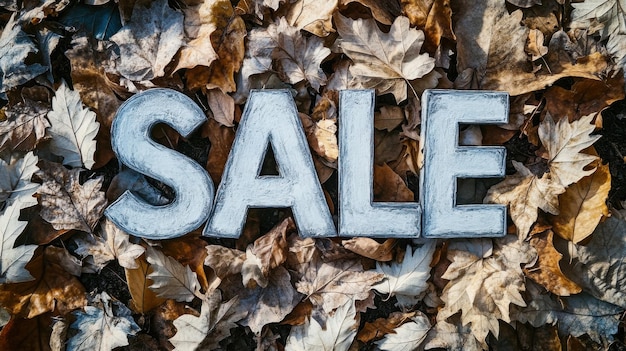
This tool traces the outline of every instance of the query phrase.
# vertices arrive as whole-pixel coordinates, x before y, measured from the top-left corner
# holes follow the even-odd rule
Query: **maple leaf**
[[[211,62],[218,58],[216,51],[213,47],[210,39],[211,35],[217,28],[215,21],[215,12],[221,5],[222,0],[206,0],[198,3],[191,4],[183,9],[184,21],[184,29],[187,42],[181,48],[179,53],[180,57],[175,69],[175,71],[184,68],[192,68],[198,66],[209,66]]]
[[[595,130],[595,125],[591,123],[596,114],[591,114],[571,123],[564,117],[555,123],[550,114],[546,114],[544,120],[540,123],[538,132],[541,141],[548,153],[549,157],[548,161],[552,178],[557,181],[564,187],[576,182],[582,178],[591,174],[595,171],[595,168],[587,170],[583,168],[598,158],[595,156],[586,154],[579,152],[590,146],[602,136],[598,135],[589,135]]]
[[[5,113],[7,118],[5,121],[0,122],[0,151],[7,149],[13,151],[20,151],[25,152],[32,151],[38,143],[45,135],[46,128],[50,127],[50,122],[45,118],[50,108],[41,103],[26,99],[6,109]]]
[[[51,138],[48,148],[49,151],[64,158],[63,164],[73,167],[85,167],[89,169],[94,165],[94,154],[96,150],[96,141],[94,140],[99,130],[99,123],[97,122],[95,113],[83,107],[79,93],[68,88],[63,81],[52,100],[52,110],[48,112],[47,116],[51,125],[48,131]]]
[[[75,252],[84,257],[91,256],[90,259],[98,272],[111,260],[117,259],[120,266],[130,269],[134,269],[138,268],[136,259],[144,253],[145,249],[140,245],[130,243],[129,239],[129,235],[109,220],[105,219],[99,230],[99,235],[83,233],[73,238],[77,245]]]
[[[376,270],[378,272],[384,274],[384,280],[372,287],[381,293],[386,294],[390,297],[396,295],[418,296],[427,289],[427,281],[430,276],[430,265],[436,245],[436,240],[428,240],[420,247],[413,249],[408,244],[403,259],[401,263],[392,262],[390,265],[377,263]]]
[[[80,181],[80,169],[68,170],[61,165],[45,161],[41,163],[44,167],[35,174],[44,181],[36,193],[42,206],[40,214],[43,219],[51,224],[57,230],[68,230],[75,229],[91,233],[101,217],[107,204],[104,192],[100,191],[103,180],[102,176],[85,181],[81,186]]]
[[[286,349],[297,351],[316,350],[333,350],[340,351],[349,349],[351,344],[357,333],[359,322],[353,300],[349,299],[330,314],[326,320],[325,328],[316,320],[312,318],[307,320],[303,325],[292,327],[288,338],[285,345]]]
[[[321,306],[326,313],[328,313],[339,306],[344,304],[348,300],[363,300],[368,298],[371,288],[385,276],[380,273],[372,271],[364,271],[362,265],[359,260],[348,258],[339,258],[327,261],[320,257],[320,255],[315,255],[310,261],[306,262],[297,269],[303,274],[300,280],[296,283],[296,287],[299,292],[305,294],[315,306]]]
[[[164,75],[166,67],[184,43],[182,38],[183,34],[183,15],[169,7],[167,0],[155,0],[150,7],[141,6],[138,1],[134,9],[129,23],[110,38],[120,47],[120,61],[117,65],[117,69],[121,75],[133,81],[139,81],[150,80]]]
[[[418,311],[416,315],[412,317],[409,321],[394,329],[394,333],[389,333],[384,336],[385,337],[375,343],[382,351],[406,351],[417,350],[421,344],[425,341],[428,332],[431,328],[431,324],[426,315]]]
[[[0,304],[9,310],[12,314],[32,318],[43,313],[57,311],[61,314],[65,314],[86,304],[85,292],[84,288],[77,278],[71,274],[65,269],[63,259],[69,255],[65,249],[59,249],[50,246],[43,250],[39,250],[26,267],[33,276],[33,280],[17,283],[0,285]]]
[[[150,287],[159,297],[169,299],[174,299],[178,301],[185,301],[189,302],[193,300],[195,296],[200,296],[199,290],[200,286],[196,273],[191,270],[188,266],[184,266],[173,258],[165,255],[152,247],[148,247],[146,254],[147,261],[151,264],[151,268],[155,270],[146,277],[154,282]]]
[[[525,289],[524,276],[520,265],[533,262],[537,254],[525,241],[518,241],[516,237],[510,235],[493,241],[496,245],[495,249],[491,251],[491,243],[489,239],[457,241],[450,244],[448,251],[448,259],[452,262],[441,278],[449,280],[442,293],[441,298],[446,304],[439,313],[438,318],[445,319],[460,311],[463,326],[471,323],[470,327],[477,341],[486,349],[486,337],[490,331],[496,338],[499,333],[499,319],[510,323],[510,305],[526,306],[521,294]]]
[[[410,28],[408,18],[401,16],[397,17],[388,34],[379,30],[374,20],[370,19],[366,20],[361,19],[353,20],[338,14],[335,18],[337,29],[341,37],[341,49],[355,64],[349,67],[351,73],[363,88],[375,88],[378,94],[392,93],[398,103],[404,101],[407,97],[407,85],[409,81],[420,78],[434,69],[434,59],[425,54],[420,54],[420,50],[424,40],[424,32]]]
[[[7,160],[0,158],[0,209],[13,203],[17,202],[21,202],[21,209],[35,204],[36,200],[32,196],[39,188],[38,184],[31,182],[32,175],[40,169],[37,167],[38,157],[31,152],[22,156],[13,154],[8,155]]]
[[[22,207],[19,202],[15,202],[7,207],[4,212],[0,216],[0,237],[2,244],[0,251],[0,284],[21,282],[33,280],[34,278],[25,267],[27,263],[31,260],[38,245],[20,245],[14,248],[15,242],[26,226],[27,222],[19,220],[20,211]]]
[[[320,37],[325,37],[334,31],[332,24],[332,15],[338,6],[339,0],[322,1],[310,0],[298,0],[292,4],[285,16],[290,25],[295,27],[298,29],[303,29]]]
[[[484,200],[485,203],[496,203],[505,205],[509,205],[509,211],[511,218],[517,227],[518,235],[522,238],[526,237],[531,227],[537,219],[539,208],[549,213],[558,214],[558,195],[565,191],[564,187],[550,179],[550,174],[545,174],[540,178],[536,176],[522,164],[513,160],[512,163],[517,171],[515,175],[506,176],[505,180],[491,187],[488,192]]]
[[[39,51],[36,46],[30,38],[22,29],[19,23],[15,19],[15,12],[11,17],[0,35],[0,94],[25,83],[46,72],[48,68],[37,63],[31,64],[26,64],[26,59],[30,54],[35,54]]]
[[[95,296],[93,304],[96,306],[85,306],[84,312],[80,311],[73,312],[77,319],[70,327],[78,330],[78,333],[68,340],[67,348],[71,350],[109,351],[115,348],[128,345],[127,335],[135,335],[140,329],[133,319],[130,310],[123,304],[118,301],[112,299],[105,291]]]
[[[606,202],[611,186],[611,175],[609,171],[609,165],[598,165],[596,171],[592,174],[583,178],[579,181],[567,188],[566,192],[559,196],[559,214],[552,219],[554,231],[560,236],[575,243],[579,243],[588,237],[594,231],[601,219],[609,214]]]
[[[176,334],[169,339],[176,350],[213,350],[219,348],[219,342],[230,335],[230,329],[238,326],[234,323],[245,317],[247,311],[237,308],[238,298],[234,298],[226,302],[222,302],[221,292],[217,291],[203,300],[200,316],[197,317],[192,315],[186,314],[179,317],[173,322],[177,330]]]

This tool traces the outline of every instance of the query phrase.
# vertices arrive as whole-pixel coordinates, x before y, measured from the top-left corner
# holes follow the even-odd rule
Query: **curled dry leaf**
[[[51,224],[57,230],[68,230],[75,229],[91,233],[101,217],[107,204],[104,192],[100,191],[103,180],[103,176],[88,180],[81,185],[79,181],[81,169],[68,170],[61,165],[45,161],[41,170],[36,173],[44,182],[36,193],[42,207],[40,214],[43,219]]]
[[[427,316],[418,311],[415,316],[411,317],[409,321],[394,329],[394,332],[386,334],[383,339],[376,342],[380,350],[388,351],[403,350],[417,350],[426,339],[427,334],[431,328],[430,322]]]
[[[335,31],[332,25],[332,15],[338,6],[339,0],[320,1],[314,0],[298,0],[292,4],[285,17],[291,26],[293,26],[299,29],[303,29],[320,37],[325,37],[334,32]]]
[[[244,252],[234,249],[227,248],[220,245],[210,245],[206,246],[207,253],[208,253],[205,259],[204,264],[212,269],[219,279],[223,279],[231,275],[241,273],[243,264],[246,258],[246,256]]]
[[[7,149],[11,151],[18,151],[25,152],[32,151],[44,137],[46,129],[51,125],[45,117],[49,110],[48,106],[36,101],[26,99],[10,107],[5,110],[6,117],[5,121],[0,122],[0,151]]]
[[[358,237],[342,241],[342,246],[347,249],[359,255],[382,262],[391,261],[393,258],[393,253],[396,243],[396,239],[388,239],[381,243],[371,238]]]
[[[424,31],[426,35],[426,41],[425,46],[429,52],[433,52],[439,47],[442,36],[455,41],[456,37],[452,29],[452,12],[449,0],[401,0],[403,13],[410,19],[411,24]]]
[[[409,81],[420,78],[434,69],[434,59],[425,54],[420,54],[420,50],[424,40],[424,32],[410,28],[408,17],[398,16],[391,27],[389,33],[385,33],[379,30],[374,20],[350,19],[337,14],[335,18],[337,30],[342,38],[340,45],[342,50],[354,63],[350,68],[350,72],[363,88],[374,89],[380,94],[392,93],[398,103],[407,99],[407,85]]]

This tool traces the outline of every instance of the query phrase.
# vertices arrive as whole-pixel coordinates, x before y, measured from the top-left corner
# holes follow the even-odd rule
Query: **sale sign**
[[[505,149],[501,147],[476,147],[458,146],[459,124],[483,124],[506,123],[508,119],[508,94],[503,92],[427,90],[422,97],[422,138],[424,163],[420,176],[420,202],[373,202],[373,129],[375,94],[373,90],[347,90],[341,92],[339,102],[339,224],[336,230],[316,173],[303,129],[290,93],[285,90],[261,90],[252,92],[245,108],[221,182],[215,192],[212,180],[201,166],[187,156],[158,144],[150,138],[151,128],[158,123],[167,123],[185,137],[205,122],[206,116],[193,101],[181,93],[166,89],[153,89],[132,97],[119,109],[112,128],[112,146],[121,163],[172,187],[177,197],[170,203],[162,206],[150,205],[128,191],[106,209],[106,216],[124,230],[136,236],[152,239],[163,239],[181,236],[206,223],[203,232],[204,236],[238,238],[244,225],[248,208],[288,207],[292,210],[300,235],[307,237],[357,236],[370,237],[423,237],[435,238],[504,236],[506,232],[506,206],[497,204],[481,205],[455,205],[457,178],[502,177],[505,173]],[[258,175],[268,146],[272,147],[278,168],[279,175]]]

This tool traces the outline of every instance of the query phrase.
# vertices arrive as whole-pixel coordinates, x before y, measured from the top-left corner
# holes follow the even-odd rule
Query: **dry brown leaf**
[[[220,245],[206,245],[207,255],[204,264],[212,269],[219,279],[223,279],[230,275],[241,273],[243,263],[245,259],[245,253],[235,249],[230,249]]]
[[[375,113],[374,118],[374,126],[376,129],[383,130],[391,131],[397,127],[405,121],[405,117],[403,109],[397,106],[384,106],[380,108],[380,112]]]
[[[221,125],[214,119],[210,119],[203,125],[202,132],[202,136],[208,138],[211,143],[207,161],[206,168],[215,185],[220,184],[221,179],[235,136],[235,131],[231,128],[225,127]]]
[[[611,176],[608,165],[598,165],[596,171],[592,174],[581,179],[581,180],[567,188],[566,192],[559,196],[559,215],[552,219],[552,223],[554,227],[554,231],[560,236],[575,243],[579,243],[592,234],[601,219],[609,214],[606,203],[611,186]]]
[[[295,224],[292,219],[288,217],[269,231],[269,232],[255,241],[252,248],[252,252],[260,261],[262,274],[267,277],[270,271],[276,268],[284,263],[286,259],[288,251],[287,238],[288,234],[296,230]]]
[[[33,318],[12,318],[9,322],[0,332],[0,348],[4,351],[21,351],[25,350],[34,351],[50,351],[50,339],[52,332],[52,313],[46,313]]]
[[[386,262],[392,260],[396,243],[396,239],[387,239],[382,243],[370,238],[358,237],[342,241],[342,246],[347,249],[357,254],[377,261]]]
[[[162,241],[162,251],[164,254],[173,258],[184,266],[189,266],[197,275],[197,277],[201,285],[206,291],[209,287],[209,283],[204,270],[204,263],[207,256],[206,243],[205,241],[201,239],[199,233],[194,232],[187,235],[175,239]]]
[[[530,240],[530,245],[537,250],[538,256],[537,262],[531,267],[524,268],[525,275],[529,277],[546,288],[549,291],[560,296],[568,296],[582,292],[581,287],[565,276],[560,267],[559,262],[563,256],[555,248],[553,244],[553,232],[549,230],[539,234],[533,235]]]
[[[232,97],[224,93],[218,89],[212,89],[207,92],[207,97],[208,103],[212,113],[212,117],[223,126],[230,127],[234,126],[235,109],[235,105],[234,101]]]
[[[363,12],[359,9],[355,10],[351,6],[358,4],[367,9],[371,12],[371,16],[377,21],[386,25],[391,25],[394,19],[401,14],[401,8],[399,3],[395,0],[386,0],[382,1],[378,0],[340,0],[340,8],[343,13],[358,12],[358,13]]]
[[[332,25],[332,15],[335,11],[338,5],[339,0],[329,0],[325,1],[311,0],[298,0],[291,5],[285,17],[290,25],[299,29],[303,29],[319,37],[325,37],[335,31]]]
[[[425,47],[427,51],[434,52],[439,46],[442,36],[455,41],[456,38],[452,29],[452,13],[449,0],[401,0],[403,13],[410,19],[411,24],[424,31],[426,35]]]
[[[374,165],[374,178],[373,182],[374,190],[373,189],[374,200],[383,202],[388,201],[409,202],[414,201],[414,194],[406,185],[400,176],[395,173],[387,164],[383,164],[382,166]]]
[[[544,44],[544,36],[542,32],[537,29],[530,29],[528,35],[527,47],[527,51],[531,56],[532,61],[535,61],[546,55],[548,52],[548,48]]]
[[[66,272],[51,249],[47,249],[38,253],[28,264],[27,268],[36,280],[22,283],[0,285],[0,305],[9,310],[12,315],[18,315],[22,317],[32,318],[47,312],[56,311],[61,314],[66,314],[73,310],[84,306],[87,302],[84,288],[77,278]]]
[[[434,69],[434,59],[425,54],[420,54],[420,50],[424,40],[424,32],[409,27],[409,18],[401,16],[397,17],[388,33],[380,31],[373,19],[365,20],[361,19],[353,20],[338,14],[334,17],[337,29],[342,39],[341,44],[341,49],[354,63],[350,68],[351,73],[362,87],[369,89],[375,88],[379,95],[392,93],[398,103],[404,101],[407,97],[407,85],[409,81],[421,78]]]
[[[26,99],[10,107],[5,110],[6,120],[0,122],[0,151],[7,149],[11,151],[18,151],[27,152],[33,150],[44,137],[46,128],[50,127],[49,121],[45,117],[51,108],[39,102]]]
[[[207,0],[199,2],[184,1],[186,6],[182,9],[184,17],[184,30],[186,42],[181,48],[179,52],[179,59],[174,71],[185,68],[193,68],[197,66],[208,66],[218,57],[211,43],[210,36],[216,29],[214,9],[219,9],[223,0]]]
[[[415,312],[411,312],[405,313],[396,311],[398,312],[393,312],[386,318],[378,318],[372,322],[366,322],[363,328],[359,330],[356,339],[365,343],[382,338],[385,334],[394,333],[394,329],[398,327],[415,315]]]
[[[335,165],[337,161],[339,152],[337,137],[337,119],[323,119],[316,122],[312,128],[312,133],[308,133],[308,140],[311,147],[317,154],[325,159],[331,165]]]
[[[42,208],[40,213],[42,218],[51,224],[57,230],[68,230],[75,229],[91,233],[101,217],[107,204],[104,192],[100,191],[103,180],[102,176],[85,181],[81,186],[79,181],[81,170],[77,169],[69,170],[59,164],[44,161],[40,162],[42,169],[35,174],[44,181],[37,193]]]
[[[154,271],[148,264],[145,258],[145,254],[140,257],[134,260],[138,268],[133,269],[125,268],[125,275],[128,288],[132,298],[128,305],[134,312],[144,314],[155,308],[163,303],[166,299],[159,298],[153,290],[148,287],[154,283],[147,276]]]

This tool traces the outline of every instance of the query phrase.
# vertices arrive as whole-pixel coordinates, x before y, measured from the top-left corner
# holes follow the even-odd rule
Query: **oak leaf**
[[[135,335],[140,329],[133,319],[130,311],[125,305],[118,301],[112,299],[106,292],[96,295],[92,304],[84,308],[84,312],[80,311],[75,311],[76,321],[72,323],[71,328],[78,330],[78,333],[68,340],[67,348],[71,350],[109,351],[115,348],[128,345],[128,335]]]
[[[376,271],[385,275],[383,280],[372,287],[380,293],[386,294],[390,297],[396,295],[418,296],[427,289],[427,281],[430,276],[430,265],[436,245],[436,240],[428,240],[420,247],[413,249],[408,244],[403,259],[401,263],[393,262],[389,265],[385,264],[377,263]]]
[[[354,305],[354,301],[349,299],[332,312],[329,311],[329,315],[326,321],[325,329],[317,320],[312,318],[307,320],[303,325],[292,327],[285,347],[290,350],[298,351],[315,350],[328,350],[345,351],[349,349],[351,344],[357,333],[359,321]]]
[[[52,100],[52,109],[47,115],[51,125],[47,132],[51,138],[50,143],[48,147],[49,151],[59,156],[64,156],[63,164],[73,167],[83,167],[91,169],[94,164],[94,154],[96,150],[96,143],[95,139],[100,126],[96,119],[95,113],[84,107],[80,99],[79,93],[68,88],[64,81],[55,93],[55,95]]]
[[[238,326],[234,323],[245,317],[247,312],[237,306],[238,298],[231,299],[223,303],[220,291],[216,291],[205,299],[203,301],[200,316],[197,317],[189,314],[185,314],[177,318],[173,323],[177,330],[176,334],[169,339],[176,350],[212,350],[220,348],[219,342],[230,335],[230,329]]]
[[[117,65],[117,69],[121,75],[133,81],[140,81],[151,80],[165,75],[165,69],[179,49],[184,43],[182,38],[183,34],[183,15],[169,7],[167,0],[155,0],[149,8],[137,2],[132,14],[130,21],[111,38],[118,46],[120,50],[120,60]]]
[[[19,220],[20,211],[22,207],[22,203],[16,202],[9,205],[0,216],[0,237],[2,244],[0,248],[0,284],[23,282],[35,279],[26,268],[26,266],[33,256],[37,247],[36,245],[21,245],[15,246],[16,240],[22,232],[26,226],[28,222]]]
[[[609,214],[606,203],[611,185],[611,176],[608,165],[598,165],[596,171],[592,174],[585,177],[576,183],[568,187],[565,193],[559,195],[559,214],[552,219],[554,231],[560,236],[567,240],[577,243],[582,241],[592,234],[601,219]]]
[[[388,33],[381,32],[373,19],[365,20],[361,19],[353,20],[338,14],[335,18],[337,29],[341,37],[341,49],[354,63],[350,68],[351,73],[363,88],[375,88],[378,94],[392,93],[398,103],[404,101],[407,97],[407,84],[412,80],[420,78],[433,70],[435,62],[428,54],[420,54],[421,47],[424,42],[424,32],[410,28],[408,18],[401,16],[397,17]]]
[[[75,229],[91,233],[101,217],[107,204],[104,192],[100,191],[104,180],[102,176],[85,181],[81,186],[80,181],[80,169],[68,170],[61,165],[45,161],[41,170],[36,173],[43,181],[36,194],[42,207],[40,214],[43,219],[51,224],[57,230],[68,230]]]
[[[49,107],[39,102],[26,99],[10,107],[5,110],[6,117],[5,121],[0,122],[0,151],[7,149],[13,151],[20,151],[25,152],[32,151],[44,137],[46,129],[51,126],[46,117]]]
[[[0,35],[0,96],[7,91],[25,83],[46,72],[48,68],[37,63],[27,64],[26,59],[29,55],[36,54],[38,50],[36,46],[26,32],[23,31],[19,22],[15,20],[16,12],[11,17]]]
[[[149,247],[146,252],[146,258],[154,271],[146,277],[154,282],[150,287],[153,291],[157,293],[157,296],[163,298],[189,302],[199,295],[200,284],[196,273],[191,270],[188,266],[184,266],[173,258],[165,255],[156,249]]]
[[[39,188],[38,184],[31,182],[32,175],[40,169],[37,167],[38,157],[31,152],[22,156],[18,154],[11,154],[7,155],[7,160],[0,158],[0,214],[2,208],[17,202],[21,203],[21,209],[35,204],[36,200],[32,196]]]
[[[385,334],[384,338],[374,343],[383,351],[406,351],[417,350],[425,340],[428,333],[431,328],[430,322],[427,316],[418,311],[416,315],[412,317],[409,321],[394,329],[394,333]]]
[[[438,319],[448,318],[460,311],[462,325],[470,324],[470,328],[478,343],[486,349],[486,339],[490,331],[496,338],[499,333],[499,319],[510,323],[510,305],[526,306],[521,294],[525,289],[525,283],[521,265],[531,263],[536,259],[536,252],[525,241],[518,241],[515,236],[509,235],[503,238],[494,240],[495,246],[492,251],[485,246],[485,239],[450,243],[447,256],[451,263],[441,278],[449,280],[442,293],[441,298],[446,304],[439,312]]]

